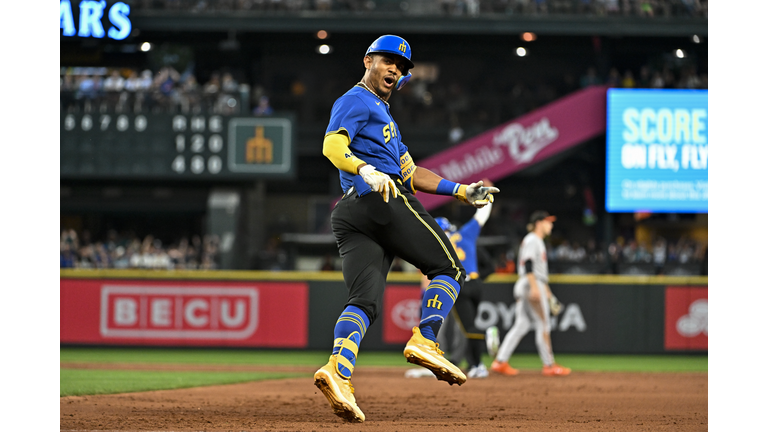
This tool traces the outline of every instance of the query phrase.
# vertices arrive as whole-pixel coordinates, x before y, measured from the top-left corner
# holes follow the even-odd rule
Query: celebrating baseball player
[[[517,375],[519,371],[508,364],[508,360],[523,337],[528,333],[532,325],[535,330],[535,340],[539,355],[543,365],[542,374],[546,376],[564,376],[570,374],[571,369],[555,364],[550,335],[550,312],[556,315],[560,313],[562,305],[552,293],[548,284],[548,268],[546,248],[543,239],[551,233],[555,217],[544,211],[535,211],[531,216],[528,228],[529,233],[525,236],[520,247],[518,267],[519,278],[514,287],[514,295],[516,299],[514,324],[506,335],[492,364],[491,370],[504,375]]]
[[[345,307],[335,325],[333,350],[328,363],[314,374],[315,384],[327,398],[335,414],[348,421],[363,422],[366,417],[356,403],[351,382],[360,343],[369,327],[379,315],[388,272],[395,255],[411,263],[432,280],[423,297],[421,318],[404,350],[406,360],[431,370],[439,380],[461,385],[467,378],[460,369],[445,359],[435,340],[440,326],[452,307],[463,285],[466,273],[448,238],[414,195],[418,191],[452,196],[479,209],[493,201],[493,193],[500,192],[497,188],[483,186],[482,181],[466,185],[447,180],[424,168],[414,165],[391,113],[388,102],[394,89],[401,89],[411,77],[411,47],[402,37],[385,34],[374,41],[363,56],[365,71],[362,80],[338,99],[333,106],[323,145],[323,153],[339,170],[343,196],[332,211],[331,223],[342,260],[342,271],[349,294]]]

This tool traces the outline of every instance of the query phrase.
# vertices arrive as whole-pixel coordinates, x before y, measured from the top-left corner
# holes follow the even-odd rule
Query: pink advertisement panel
[[[392,344],[404,344],[409,340],[412,334],[412,328],[419,324],[421,313],[421,290],[419,286],[388,286],[384,292],[384,300],[383,327],[382,338],[385,343]]]
[[[417,165],[428,169],[449,180],[468,184],[485,178],[496,181],[557,154],[605,132],[606,128],[606,86],[593,86],[575,93],[509,122],[503,124],[427,159],[416,161]],[[451,201],[452,197],[420,193],[416,195],[428,211]]]

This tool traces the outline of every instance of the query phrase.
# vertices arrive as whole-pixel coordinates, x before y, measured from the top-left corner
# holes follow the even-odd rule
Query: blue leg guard
[[[346,379],[350,378],[354,369],[360,343],[365,334],[370,323],[368,318],[364,311],[357,307],[349,305],[345,308],[336,323],[334,330],[334,341],[333,354],[337,355],[337,371],[339,375]]]
[[[441,275],[437,275],[431,282],[423,294],[422,303],[421,321],[419,327],[421,332],[424,337],[434,342],[441,326],[454,304],[459,294],[461,287],[457,281],[447,276]]]

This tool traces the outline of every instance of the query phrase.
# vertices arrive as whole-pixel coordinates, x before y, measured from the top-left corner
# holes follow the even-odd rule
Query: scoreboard
[[[293,119],[289,117],[240,117],[216,115],[88,113],[62,113],[60,125],[60,178],[65,179],[187,179],[226,180],[293,177],[294,173],[294,140]]]

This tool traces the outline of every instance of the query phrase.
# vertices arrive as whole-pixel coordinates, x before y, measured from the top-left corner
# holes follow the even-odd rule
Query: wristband
[[[451,196],[455,195],[458,191],[461,185],[458,183],[452,182],[445,179],[441,179],[436,189],[436,194],[441,195],[447,195]]]

